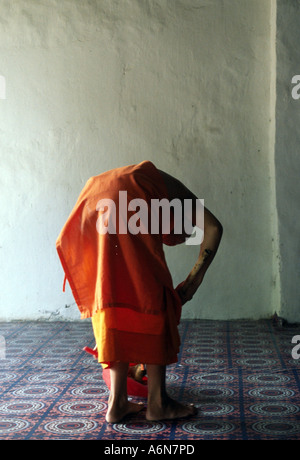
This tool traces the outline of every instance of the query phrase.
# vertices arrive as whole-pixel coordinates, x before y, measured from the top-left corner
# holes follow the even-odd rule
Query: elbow
[[[223,233],[223,227],[220,221],[206,208],[204,208],[204,234],[207,230],[207,232],[212,234],[216,236],[217,237],[221,238]]]
[[[217,225],[217,230],[220,235],[221,237],[223,233],[223,227],[222,225],[218,220]]]
[[[213,224],[212,224],[210,229],[211,231],[215,236],[217,238],[220,240],[221,240],[223,232],[223,227],[219,220],[216,219]]]

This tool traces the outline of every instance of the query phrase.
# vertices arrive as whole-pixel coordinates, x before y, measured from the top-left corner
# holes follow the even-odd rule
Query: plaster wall
[[[300,251],[299,225],[300,221],[300,190],[299,185],[300,169],[299,154],[300,134],[299,129],[300,123],[300,69],[299,65],[300,57],[300,50],[299,46],[300,40],[299,20],[300,14],[300,3],[296,1],[288,1],[279,0],[277,8],[277,89],[276,120],[276,149],[275,153],[276,175],[276,191],[278,215],[278,224],[280,240],[280,262],[281,316],[291,322],[300,322],[300,265],[299,261]],[[299,76],[296,80],[296,84],[291,82],[295,74]]]
[[[159,167],[182,180],[223,223],[224,235],[219,252],[196,296],[183,310],[183,317],[216,319],[257,318],[269,316],[278,308],[279,300],[275,242],[278,228],[274,224],[274,136],[275,116],[274,83],[274,0],[89,0],[1,0],[0,19],[0,37],[1,49],[0,72],[6,83],[6,99],[0,101],[0,214],[1,218],[0,239],[0,319],[80,319],[70,291],[62,293],[63,274],[55,249],[55,240],[87,179],[108,169],[149,159]],[[198,248],[183,246],[165,249],[175,285],[187,276],[197,257]]]

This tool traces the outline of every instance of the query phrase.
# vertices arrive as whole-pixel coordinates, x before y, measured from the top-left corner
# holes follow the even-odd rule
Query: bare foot
[[[129,367],[128,376],[140,383],[143,383],[143,378],[146,374],[146,372],[144,368],[145,367],[140,364],[137,365]]]
[[[106,415],[106,421],[109,423],[117,423],[121,421],[124,417],[138,413],[142,410],[144,409],[144,407],[143,403],[133,403],[129,401],[126,399],[124,402],[118,401],[115,403],[109,401],[108,404],[108,409]]]
[[[153,403],[147,407],[146,415],[146,419],[150,421],[159,420],[172,420],[182,418],[186,418],[191,416],[196,415],[197,411],[196,407],[192,405],[184,405],[168,397],[161,403],[161,404]]]

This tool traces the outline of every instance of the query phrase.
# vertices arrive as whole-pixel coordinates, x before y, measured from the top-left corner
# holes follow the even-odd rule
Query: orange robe
[[[181,313],[181,301],[173,286],[172,278],[166,263],[163,247],[164,236],[161,231],[157,234],[151,234],[149,221],[148,233],[133,234],[129,231],[120,235],[120,225],[119,212],[121,205],[119,201],[119,191],[127,191],[127,206],[130,200],[137,198],[142,199],[151,207],[151,199],[159,199],[168,198],[167,191],[161,175],[152,162],[146,161],[139,164],[115,169],[89,179],[82,191],[75,206],[61,232],[56,243],[58,254],[82,318],[91,317],[98,350],[98,362],[105,364],[115,361],[166,365],[176,362],[180,344],[180,340],[177,328]],[[99,233],[99,216],[104,214],[108,208],[99,211],[99,201],[110,198],[116,205],[116,232]],[[136,212],[128,211],[127,220]],[[166,234],[166,244],[175,244],[168,240]]]

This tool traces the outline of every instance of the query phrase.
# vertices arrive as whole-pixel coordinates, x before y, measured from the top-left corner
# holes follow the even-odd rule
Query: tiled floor
[[[79,322],[22,322],[0,323],[0,390],[0,439],[53,440],[57,439],[148,440],[257,439],[300,439],[300,359],[292,358],[292,338],[300,333],[300,327],[275,327],[271,321],[182,321],[180,328],[182,345],[178,363],[168,368],[168,386],[170,396],[187,403],[192,402],[199,408],[198,414],[190,419],[173,422],[146,422],[143,412],[118,424],[106,424],[105,419],[108,390],[102,378],[102,371],[96,361],[81,348],[94,345],[93,335],[90,322],[86,320]],[[3,343],[4,336],[6,344],[5,350]]]

